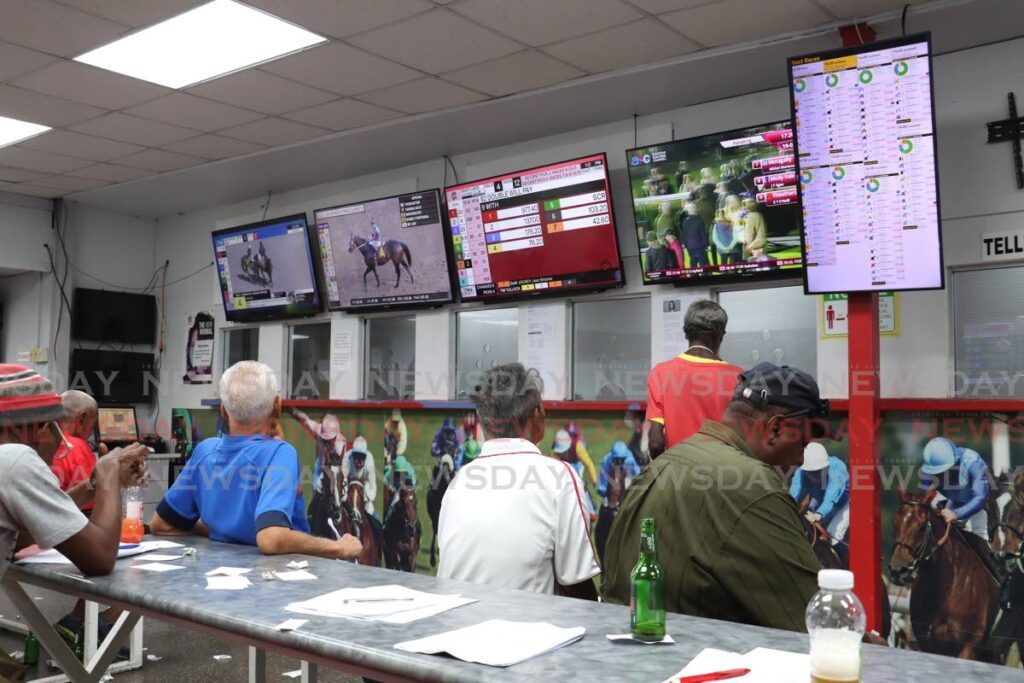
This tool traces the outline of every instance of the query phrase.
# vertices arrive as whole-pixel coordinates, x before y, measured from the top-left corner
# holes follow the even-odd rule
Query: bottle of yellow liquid
[[[866,627],[866,614],[861,602],[853,592],[854,576],[851,572],[843,570],[823,570],[818,573],[819,592],[812,597],[806,612],[806,623],[810,639],[810,666],[812,683],[860,683],[862,676],[861,643]]]

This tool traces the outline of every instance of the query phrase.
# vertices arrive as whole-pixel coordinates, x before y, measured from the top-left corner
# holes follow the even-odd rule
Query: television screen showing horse
[[[231,321],[249,321],[308,315],[318,312],[320,308],[306,218],[304,213],[213,232],[216,265],[227,319]]]
[[[329,310],[351,310],[397,306],[435,305],[452,301],[452,290],[442,227],[441,201],[438,189],[317,210],[314,214]]]

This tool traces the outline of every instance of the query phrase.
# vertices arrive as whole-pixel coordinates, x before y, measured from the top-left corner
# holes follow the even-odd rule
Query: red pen
[[[747,668],[739,668],[735,669],[696,675],[680,677],[676,683],[703,683],[713,681],[717,681],[740,677],[750,673],[751,670]]]

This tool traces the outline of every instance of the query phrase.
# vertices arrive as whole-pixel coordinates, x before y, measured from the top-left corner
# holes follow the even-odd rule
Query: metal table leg
[[[266,679],[266,651],[250,646],[248,649],[248,679],[249,683],[265,683]]]
[[[309,662],[303,661],[301,663],[301,683],[317,683],[318,677],[318,664]]]

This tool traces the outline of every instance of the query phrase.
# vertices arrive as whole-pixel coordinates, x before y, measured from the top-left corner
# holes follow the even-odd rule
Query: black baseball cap
[[[811,421],[811,436],[816,439],[835,438],[834,430],[828,419],[831,413],[829,401],[821,399],[817,383],[811,375],[799,369],[785,365],[779,366],[765,361],[739,374],[738,383],[732,399],[744,399],[758,406],[777,406],[787,408],[796,413],[802,412],[808,415]]]

